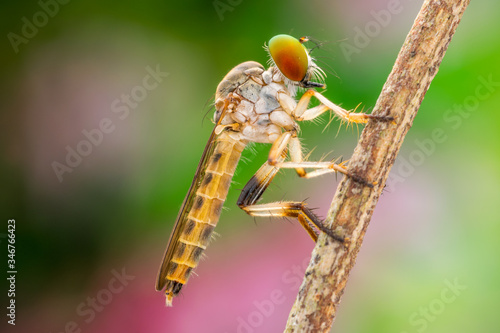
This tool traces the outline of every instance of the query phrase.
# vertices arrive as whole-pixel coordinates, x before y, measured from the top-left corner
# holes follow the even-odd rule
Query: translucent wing
[[[158,275],[156,285],[156,290],[159,291],[163,290],[167,281],[166,277],[168,272],[170,262],[172,258],[177,241],[187,221],[187,216],[193,205],[195,194],[201,183],[204,177],[208,163],[207,163],[214,150],[217,135],[215,131],[220,122],[220,120],[224,118],[223,115],[218,118],[218,122],[215,126],[204,150],[196,171],[195,175],[188,192],[184,200],[181,208],[176,220],[173,231],[171,234],[167,247]],[[224,107],[223,113],[225,113],[225,109]]]

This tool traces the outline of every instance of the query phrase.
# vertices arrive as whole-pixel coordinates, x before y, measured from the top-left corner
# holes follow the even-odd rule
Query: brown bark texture
[[[372,120],[368,123],[362,133],[358,144],[349,163],[349,171],[357,176],[377,184],[371,188],[345,176],[339,185],[325,223],[334,230],[347,238],[343,245],[324,234],[320,235],[295,302],[289,316],[285,332],[330,332],[342,294],[362,243],[364,235],[379,197],[383,190],[389,173],[407,132],[411,126],[427,90],[438,69],[454,33],[470,0],[426,0],[423,5],[401,49],[391,72],[374,107],[373,114],[394,117],[394,122],[387,122]]]

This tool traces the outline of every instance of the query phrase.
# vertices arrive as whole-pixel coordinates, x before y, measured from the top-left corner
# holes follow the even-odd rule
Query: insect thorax
[[[299,129],[291,115],[284,111],[279,102],[280,94],[291,96],[291,92],[287,88],[280,74],[272,67],[267,70],[257,62],[249,61],[236,66],[226,75],[217,88],[215,105],[216,109],[215,116],[215,122],[223,115],[220,125],[230,130],[232,139],[250,142],[273,143],[284,130]]]

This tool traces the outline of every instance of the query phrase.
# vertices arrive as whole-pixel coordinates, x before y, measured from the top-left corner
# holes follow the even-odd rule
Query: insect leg
[[[351,173],[345,168],[344,164],[337,164],[333,162],[303,161],[302,148],[300,141],[294,131],[288,131],[290,132],[285,132],[274,142],[269,154],[268,163],[279,168],[291,168],[295,169],[298,175],[303,178],[313,178],[325,174],[335,172],[339,172],[368,187],[373,187],[373,184]],[[284,158],[280,159],[277,159],[287,146],[288,146],[291,158],[291,162],[284,162]],[[306,171],[305,168],[317,169],[313,171]]]
[[[260,216],[264,217],[268,216],[273,217],[292,217],[296,218],[306,230],[312,239],[316,242],[318,235],[314,229],[314,227],[327,234],[334,239],[340,242],[344,242],[344,237],[334,232],[325,226],[322,220],[311,211],[304,202],[270,202],[272,203],[250,205],[248,206],[240,206],[246,213],[252,216]]]
[[[329,235],[336,240],[343,242],[343,237],[333,232],[324,225],[320,218],[315,215],[307,206],[305,202],[275,202],[263,204],[256,204],[279,170],[281,165],[286,165],[285,159],[287,155],[287,144],[295,133],[285,132],[273,145],[270,152],[269,160],[261,166],[254,176],[248,182],[243,189],[237,202],[238,206],[251,216],[267,216],[294,217],[298,219],[301,224],[306,230],[313,240],[317,240],[318,235],[314,228],[315,227]]]
[[[339,172],[351,178],[355,181],[369,187],[373,187],[373,184],[358,176],[349,172],[344,165],[346,162],[339,164],[332,162],[306,161],[303,160],[301,143],[299,139],[295,136],[290,138],[289,143],[289,149],[291,158],[291,162],[279,162],[278,164],[280,168],[291,168],[295,169],[298,175],[303,178],[311,178],[334,172]],[[307,171],[304,169],[316,169],[312,171]]]
[[[292,217],[296,217],[314,241],[316,241],[318,236],[312,225],[321,225],[321,230],[325,229],[322,225],[318,217],[313,214],[309,209],[306,209],[305,204],[301,202],[277,202],[265,204],[256,204],[272,180],[279,170],[279,167],[271,165],[266,161],[262,166],[244,187],[237,202],[238,206],[251,216],[269,216]]]
[[[337,105],[332,102],[320,93],[312,89],[305,92],[295,106],[290,97],[283,93],[278,94],[278,99],[282,107],[298,121],[310,120],[314,119],[323,113],[329,110],[333,111],[341,119],[349,123],[367,123],[369,119],[375,119],[383,121],[394,121],[394,118],[389,116],[381,116],[350,111],[348,111]],[[308,108],[310,100],[313,96],[322,103],[316,107]]]

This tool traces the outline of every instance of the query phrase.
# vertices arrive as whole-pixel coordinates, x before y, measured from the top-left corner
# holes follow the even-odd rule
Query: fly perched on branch
[[[268,159],[244,187],[237,202],[238,206],[251,216],[272,216],[297,218],[313,240],[317,240],[318,230],[326,233],[338,241],[343,241],[343,237],[325,227],[323,223],[307,206],[303,201],[256,204],[280,168],[294,168],[300,177],[310,178],[329,173],[339,172],[366,186],[373,186],[370,182],[348,172],[344,163],[304,161],[302,147],[298,137],[299,121],[313,120],[328,110],[347,123],[367,123],[370,118],[389,122],[392,118],[348,111],[333,103],[314,89],[324,87],[325,73],[315,63],[304,44],[308,39],[303,37],[298,40],[288,35],[276,35],[265,47],[270,56],[270,66],[267,70],[258,62],[248,61],[233,68],[223,79],[216,89],[214,121],[215,125],[202,156],[192,183],[183,203],[170,238],[159,272],[156,285],[158,291],[165,289],[167,306],[171,306],[173,298],[178,294],[198,262],[209,241],[220,216],[223,204],[226,198],[232,178],[242,152],[249,142],[271,143]],[[319,100],[319,105],[309,109],[309,103],[312,96]],[[297,88],[309,89],[296,101]]]

